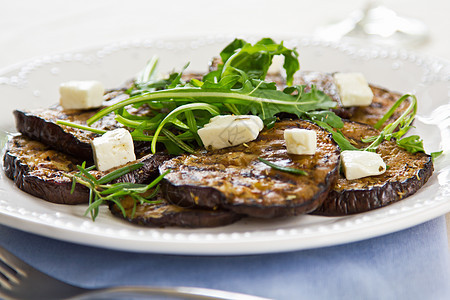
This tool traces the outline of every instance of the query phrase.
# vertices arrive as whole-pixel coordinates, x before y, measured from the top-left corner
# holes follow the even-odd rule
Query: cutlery
[[[189,287],[156,287],[134,286],[114,286],[94,289],[75,286],[64,282],[48,275],[31,266],[0,246],[0,298],[9,299],[68,299],[72,300],[91,299],[94,297],[102,297],[115,295],[129,295],[174,297],[176,299],[224,299],[261,300],[268,299],[255,296],[238,293],[205,288]]]

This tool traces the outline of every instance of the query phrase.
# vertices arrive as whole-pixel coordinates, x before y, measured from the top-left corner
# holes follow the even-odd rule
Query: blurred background
[[[2,2],[0,12],[0,68],[38,56],[74,50],[120,40],[147,37],[191,36],[202,35],[231,35],[256,34],[268,36],[283,35],[313,35],[320,27],[340,21],[354,15],[355,11],[364,8],[374,1],[364,0],[343,0],[339,1],[323,0],[308,1],[304,0],[293,1],[243,0],[212,1],[204,0],[186,1],[174,0],[170,1],[116,0],[89,0],[67,1],[45,0],[36,1],[26,0]],[[429,30],[428,40],[422,44],[410,46],[413,50],[450,59],[449,19],[450,1],[436,0],[423,1],[413,0],[376,1],[386,6],[402,16],[416,19],[424,22]]]

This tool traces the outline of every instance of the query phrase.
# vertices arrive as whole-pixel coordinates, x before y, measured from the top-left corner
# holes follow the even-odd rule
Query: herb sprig
[[[99,206],[109,201],[114,202],[121,211],[125,217],[127,212],[121,203],[122,198],[129,197],[134,200],[134,205],[132,211],[132,216],[134,215],[137,203],[160,203],[160,200],[153,200],[158,192],[159,188],[158,184],[169,171],[164,173],[159,176],[149,184],[138,184],[126,182],[110,183],[112,181],[132,171],[142,167],[144,163],[138,163],[123,167],[109,173],[98,179],[88,172],[96,166],[85,168],[85,161],[81,166],[77,166],[79,173],[68,175],[72,180],[72,186],[71,193],[73,193],[77,183],[85,186],[90,189],[89,200],[89,205],[86,210],[85,215],[89,214],[94,222],[99,213]]]
[[[411,99],[411,103],[398,119],[393,122],[386,125],[381,131],[380,135],[362,139],[363,142],[373,142],[364,150],[375,152],[377,147],[380,145],[383,140],[390,140],[395,137],[397,145],[412,153],[419,152],[424,152],[423,142],[417,135],[408,137],[401,139],[412,127],[411,124],[415,117],[417,110],[417,98],[411,94],[405,94],[397,100],[387,113],[373,126],[378,130],[384,122],[389,119],[402,102],[407,99]]]
[[[298,175],[302,175],[306,176],[309,174],[305,171],[300,169],[282,166],[276,164],[259,157],[258,156],[258,160],[276,170],[280,171],[294,174]]]
[[[313,121],[320,126],[328,130],[332,135],[334,140],[338,144],[342,151],[347,150],[358,150],[375,152],[378,146],[385,140],[395,139],[397,145],[411,153],[421,152],[425,152],[423,145],[423,140],[417,135],[413,135],[406,137],[402,137],[414,126],[411,126],[417,111],[417,98],[411,94],[405,94],[398,99],[389,110],[374,126],[376,129],[380,129],[383,124],[389,119],[401,104],[405,100],[410,99],[411,102],[405,111],[393,122],[384,126],[378,135],[369,137],[362,138],[361,141],[367,143],[372,143],[368,146],[360,149],[355,147],[342,133],[339,129],[343,127],[336,123],[336,126],[331,126],[328,124],[317,118],[312,118]]]

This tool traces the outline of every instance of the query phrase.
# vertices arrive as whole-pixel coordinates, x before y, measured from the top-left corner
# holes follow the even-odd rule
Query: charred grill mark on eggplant
[[[354,180],[348,180],[341,174],[334,187],[330,192],[324,202],[313,214],[331,216],[339,216],[364,212],[385,206],[405,198],[417,192],[427,181],[431,176],[433,172],[433,165],[431,156],[424,153],[418,153],[412,154],[401,148],[396,145],[395,141],[385,141],[378,147],[377,151],[382,157],[388,167],[387,171],[383,174]],[[368,125],[352,122],[346,122],[342,131],[344,135],[358,141],[362,137],[378,134],[378,131]],[[359,141],[357,147],[361,148],[367,145]]]
[[[257,140],[239,146],[217,150],[211,152],[203,151],[193,155],[183,155],[172,159],[164,163],[160,168],[160,172],[170,169],[171,173],[166,176],[162,186],[163,195],[168,201],[183,205],[192,204],[210,208],[222,208],[250,216],[267,218],[301,214],[315,209],[324,199],[330,186],[337,179],[339,158],[339,149],[332,139],[329,133],[316,125],[306,121],[282,121],[275,124],[274,128],[262,131]],[[303,155],[291,155],[286,152],[283,135],[284,129],[295,127],[316,130],[318,137],[318,146],[315,156]],[[259,161],[258,156],[280,165],[302,169],[308,172],[308,176],[301,176],[275,170]]]

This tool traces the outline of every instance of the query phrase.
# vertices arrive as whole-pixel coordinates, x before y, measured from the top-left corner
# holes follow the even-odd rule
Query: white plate
[[[114,217],[104,208],[95,223],[83,216],[86,206],[68,206],[52,204],[30,196],[16,188],[2,172],[0,182],[0,223],[29,232],[67,241],[101,247],[142,252],[154,252],[175,254],[224,255],[253,254],[287,251],[334,245],[370,238],[407,228],[444,214],[450,211],[450,161],[448,153],[436,161],[436,171],[424,188],[414,195],[400,202],[381,209],[357,215],[337,218],[313,216],[303,216],[272,220],[245,219],[233,225],[211,229],[149,228],[134,226]],[[0,93],[2,106],[0,121],[3,137],[9,132],[14,132],[12,109],[19,108],[45,107],[57,102],[59,82],[75,79],[99,79],[108,87],[116,87],[137,73],[152,55],[157,54],[160,58],[160,70],[167,71],[181,68],[187,61],[191,62],[190,70],[205,71],[209,58],[217,54],[229,40],[224,38],[200,38],[187,40],[144,40],[125,42],[98,48],[39,58],[4,70],[0,74]],[[416,93],[419,99],[419,117],[416,122],[417,132],[423,137],[428,152],[444,149],[448,152],[450,137],[450,110],[449,97],[450,63],[404,51],[387,50],[383,48],[357,49],[347,45],[321,42],[307,38],[297,39],[285,39],[285,45],[297,47],[300,53],[300,60],[303,70],[332,71],[359,71],[364,73],[369,81],[396,91]]]

